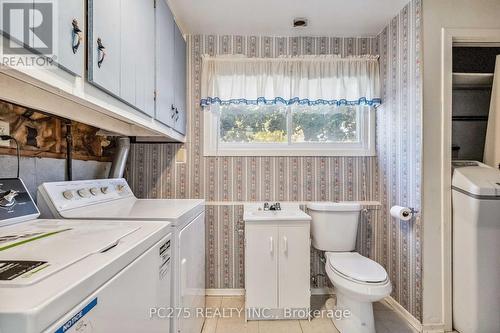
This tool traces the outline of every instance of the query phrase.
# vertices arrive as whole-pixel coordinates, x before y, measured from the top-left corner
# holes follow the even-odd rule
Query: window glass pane
[[[360,141],[359,134],[359,122],[358,111],[362,107],[352,106],[338,106],[320,105],[314,106],[292,106],[291,143],[354,143]]]
[[[287,143],[286,106],[282,105],[224,105],[222,106],[212,106],[219,108],[220,114],[220,143]]]

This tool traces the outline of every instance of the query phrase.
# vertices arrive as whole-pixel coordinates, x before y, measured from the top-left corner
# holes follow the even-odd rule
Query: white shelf
[[[453,73],[453,88],[484,88],[492,86],[494,74],[490,73]]]

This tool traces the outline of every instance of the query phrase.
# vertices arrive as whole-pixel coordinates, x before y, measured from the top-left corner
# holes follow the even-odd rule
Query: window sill
[[[239,156],[254,157],[270,157],[268,156],[281,157],[291,156],[298,157],[364,157],[369,156],[373,157],[377,155],[375,151],[361,149],[357,150],[348,149],[350,150],[314,149],[298,149],[294,148],[286,149],[280,148],[282,149],[263,149],[259,150],[251,149],[220,149],[217,151],[213,150],[205,151],[203,155],[207,157],[211,156],[216,157],[231,156],[235,157]]]

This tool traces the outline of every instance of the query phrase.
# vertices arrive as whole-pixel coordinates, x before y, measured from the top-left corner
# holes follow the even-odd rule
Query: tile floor
[[[253,321],[245,322],[243,311],[239,316],[236,310],[232,316],[227,315],[223,318],[206,318],[202,333],[339,333],[329,318],[315,318],[310,321],[306,320]],[[376,329],[377,333],[416,333],[417,331],[406,323],[390,306],[383,302],[379,302],[374,305],[374,310]],[[208,296],[205,307],[213,309],[218,309],[222,312],[225,309],[229,309],[233,308],[240,309],[244,307],[244,297],[226,297]],[[313,296],[311,303],[312,309],[330,308],[334,304],[334,300],[324,296]]]

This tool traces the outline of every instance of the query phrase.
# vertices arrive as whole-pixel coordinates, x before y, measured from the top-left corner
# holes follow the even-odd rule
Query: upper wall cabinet
[[[84,37],[85,31],[84,1],[80,0],[66,0],[57,6],[58,25],[57,26],[58,31],[57,38],[57,54],[56,62],[64,69],[77,76],[83,76],[84,64],[84,52],[85,48]],[[46,1],[36,0],[34,2],[46,3]]]
[[[186,118],[187,114],[186,105],[186,75],[187,77],[186,68],[186,44],[181,32],[176,24],[174,27],[174,53],[175,79],[174,83],[175,87],[175,97],[176,119],[175,129],[180,133],[184,135],[186,132]]]
[[[175,23],[169,8],[164,0],[158,0],[156,7],[156,117],[160,122],[174,129],[175,123],[175,105],[174,94],[175,92],[173,88],[175,80],[174,69],[174,27]]]
[[[114,95],[135,108],[151,116],[154,115],[155,65],[155,54],[154,25],[155,15],[154,2],[150,0],[89,0],[89,37],[89,81],[104,90]]]
[[[89,28],[88,53],[89,67],[88,69],[89,81],[104,90],[116,96],[120,96],[120,85],[121,63],[120,59],[121,49],[121,31],[120,33],[121,25],[120,16],[121,0],[89,0],[88,4],[89,8]]]
[[[165,0],[157,0],[156,11],[156,57],[157,61],[156,78],[156,118],[163,123],[174,129],[182,135],[186,134],[186,44],[182,34],[175,22]]]

